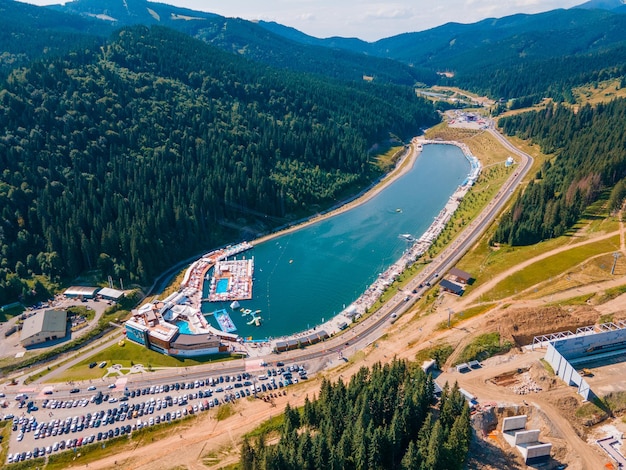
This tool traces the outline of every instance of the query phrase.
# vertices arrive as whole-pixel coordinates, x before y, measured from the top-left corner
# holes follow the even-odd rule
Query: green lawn
[[[141,364],[145,367],[159,368],[164,367],[189,367],[213,362],[234,359],[229,355],[225,354],[205,356],[193,359],[168,356],[153,351],[130,341],[125,341],[123,347],[116,344],[101,352],[88,356],[82,361],[69,369],[63,374],[50,379],[55,382],[95,379],[103,377],[107,370],[96,367],[91,369],[87,366],[92,362],[100,363],[106,361],[108,366],[118,363],[124,367],[130,367],[134,364]]]
[[[482,361],[492,356],[499,354],[508,352],[511,349],[512,345],[509,341],[502,342],[499,333],[487,333],[479,336],[464,348],[455,364],[458,364],[475,360]]]
[[[5,322],[6,322],[12,318],[19,315],[24,311],[24,307],[21,305],[8,309],[0,309],[0,322],[4,323]]]
[[[446,320],[440,323],[437,327],[438,330],[443,330],[449,327],[453,327],[463,321],[471,318],[475,316],[484,314],[498,305],[495,303],[491,303],[489,304],[482,304],[457,312],[453,312],[450,319],[450,324],[448,327],[448,321]]]
[[[610,239],[600,241],[571,249],[537,262],[513,274],[495,286],[489,293],[484,296],[484,300],[495,300],[514,295],[541,282],[547,281],[554,277],[564,273],[588,259],[594,256],[606,253],[611,253],[619,249],[620,241],[619,234]]]
[[[495,248],[489,244],[495,230],[496,224],[492,225],[481,239],[459,263],[457,267],[474,275],[476,282],[465,290],[467,294],[496,275],[526,260],[559,247],[571,241],[573,232],[584,227],[584,231],[576,234],[582,242],[588,234],[602,232],[608,233],[619,228],[618,220],[606,213],[606,200],[602,199],[590,206],[575,227],[566,235],[527,246],[511,246],[505,245]]]

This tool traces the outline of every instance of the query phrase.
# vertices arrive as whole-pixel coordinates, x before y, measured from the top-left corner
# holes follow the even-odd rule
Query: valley
[[[318,38],[266,19],[252,21],[143,0],[77,0],[47,7],[0,0],[0,296],[0,459],[9,468],[239,469],[314,468],[437,470],[548,468],[580,470],[621,467],[626,406],[623,347],[626,341],[626,233],[623,220],[626,197],[626,11],[622,0],[593,0],[571,7],[439,26],[371,41],[342,37]],[[415,5],[400,15],[368,20],[369,34],[384,23],[403,24]],[[238,260],[219,258],[232,247],[241,247]]]

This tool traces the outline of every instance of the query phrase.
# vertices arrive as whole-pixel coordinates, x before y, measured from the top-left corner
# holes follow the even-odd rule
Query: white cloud
[[[296,19],[304,21],[316,21],[317,19],[316,15],[312,13],[304,13],[299,15],[298,16],[297,14]]]
[[[392,7],[390,8],[379,8],[373,11],[369,11],[365,13],[364,18],[365,20],[372,19],[405,19],[414,15],[412,9],[402,8],[396,8]]]

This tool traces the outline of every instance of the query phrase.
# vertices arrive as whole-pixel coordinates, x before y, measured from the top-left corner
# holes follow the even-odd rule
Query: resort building
[[[37,344],[66,337],[67,327],[67,311],[56,309],[49,309],[38,313],[24,320],[21,332],[21,342],[24,347],[28,347]]]
[[[216,354],[220,352],[228,352],[228,347],[222,343],[217,337],[213,336],[183,334],[179,334],[171,343],[170,352],[171,355],[186,357],[192,357],[202,355]]]
[[[297,338],[293,338],[282,341],[277,341],[275,347],[275,352],[283,352],[296,349],[318,343],[330,337],[325,330],[321,330],[312,333],[308,335]]]
[[[126,321],[125,325],[127,338],[150,349],[166,355],[190,357],[213,354],[228,351],[228,346],[221,341],[236,341],[240,338],[236,335],[222,332],[208,325],[200,311],[185,304],[189,301],[186,296],[181,293],[171,295],[163,301],[157,301],[146,304],[134,311],[132,318]]]

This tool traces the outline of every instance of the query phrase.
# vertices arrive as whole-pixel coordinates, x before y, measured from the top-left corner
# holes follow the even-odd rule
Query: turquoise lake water
[[[228,310],[239,335],[256,339],[288,335],[320,324],[337,314],[360,296],[384,270],[400,258],[407,245],[401,234],[410,234],[417,238],[423,234],[467,175],[470,167],[461,150],[453,145],[426,145],[411,170],[370,200],[346,212],[258,245],[238,257],[254,258],[254,275],[253,300],[240,301],[241,307],[253,310],[261,310],[262,326],[247,325],[248,318],[229,308],[229,303],[203,303],[203,312],[209,312],[224,308]],[[208,294],[208,282],[205,282],[203,298]],[[208,320],[217,328],[217,322],[209,315]]]

